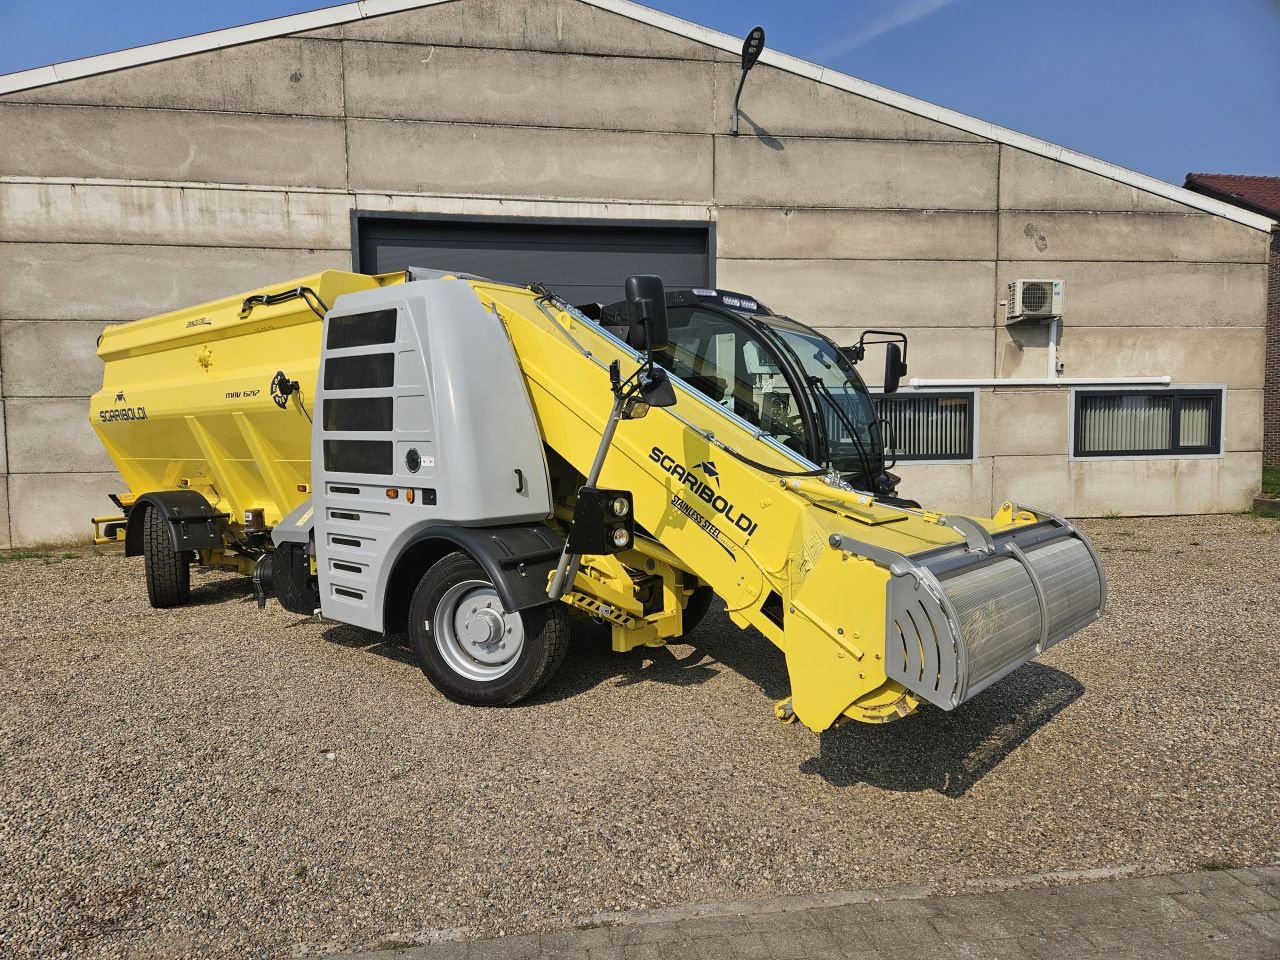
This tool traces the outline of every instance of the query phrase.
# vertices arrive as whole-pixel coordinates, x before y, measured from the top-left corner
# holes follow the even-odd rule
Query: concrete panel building
[[[330,267],[379,271],[414,263],[533,280],[596,300],[630,272],[663,272],[671,283],[739,289],[846,342],[867,326],[909,333],[910,385],[883,408],[894,425],[903,493],[942,508],[986,513],[1008,497],[1075,515],[1236,511],[1247,507],[1260,479],[1269,218],[769,50],[746,82],[740,137],[728,135],[741,41],[621,0],[375,0],[0,77],[0,544],[84,540],[89,516],[111,510],[106,496],[121,487],[86,421],[86,397],[101,384],[94,340],[105,326]],[[1005,323],[1008,284],[1026,278],[1062,280],[1067,304],[1061,324]]]

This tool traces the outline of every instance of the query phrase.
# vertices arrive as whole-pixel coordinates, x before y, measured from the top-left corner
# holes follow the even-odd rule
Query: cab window
[[[740,322],[715,312],[697,308],[670,310],[670,343],[667,349],[655,355],[655,360],[690,386],[802,455],[809,456],[811,447],[800,408],[770,348]]]

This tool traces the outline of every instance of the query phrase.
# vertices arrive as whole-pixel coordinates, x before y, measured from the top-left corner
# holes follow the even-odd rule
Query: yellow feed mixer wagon
[[[98,344],[105,380],[89,406],[92,424],[129,487],[115,496],[122,516],[98,518],[101,538],[123,538],[128,556],[143,556],[149,597],[158,608],[187,602],[192,564],[240,569],[289,610],[410,638],[426,676],[450,699],[477,705],[513,705],[539,688],[564,661],[571,616],[608,622],[615,651],[661,645],[692,630],[717,595],[736,626],[757,628],[784,653],[793,690],[775,711],[819,731],[848,719],[877,723],[910,714],[924,701],[950,711],[1103,613],[1104,575],[1088,539],[1068,522],[1043,510],[1009,502],[991,519],[934,512],[896,494],[872,400],[855,367],[869,344],[887,343],[885,390],[891,393],[905,369],[905,337],[890,334],[845,347],[741,294],[712,290],[665,290],[657,277],[631,277],[618,304],[572,306],[538,285],[522,287],[426,269],[381,276],[329,272],[107,329]]]

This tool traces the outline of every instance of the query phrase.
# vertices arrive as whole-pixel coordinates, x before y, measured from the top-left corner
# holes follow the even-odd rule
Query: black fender
[[[222,532],[229,514],[216,512],[201,494],[189,489],[147,492],[138,497],[128,511],[125,544],[125,556],[142,556],[144,517],[148,509],[159,509],[169,522],[169,531],[174,549],[180,552],[216,547],[222,543]]]
[[[451,546],[466,553],[479,563],[495,587],[506,610],[512,612],[554,603],[547,593],[550,575],[556,566],[564,547],[564,539],[543,524],[484,528],[436,525],[425,528],[405,546],[403,553],[420,545],[435,544],[441,547]]]

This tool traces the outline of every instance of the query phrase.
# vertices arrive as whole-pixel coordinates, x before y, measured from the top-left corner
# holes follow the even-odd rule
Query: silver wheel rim
[[[522,652],[525,638],[522,619],[519,613],[506,612],[492,584],[478,580],[468,580],[450,587],[441,599],[432,615],[431,627],[437,649],[448,667],[459,676],[478,682],[491,682],[502,678],[514,668]]]

